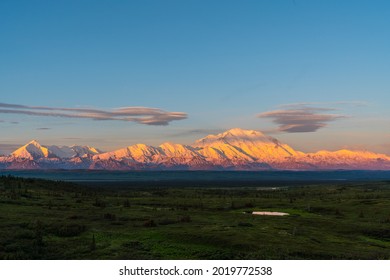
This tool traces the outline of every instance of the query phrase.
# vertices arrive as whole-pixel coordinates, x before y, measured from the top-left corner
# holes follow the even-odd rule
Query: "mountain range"
[[[17,149],[9,155],[0,157],[0,169],[81,169],[104,170],[334,170],[338,169],[355,170],[390,170],[390,156],[364,151],[341,150],[337,151],[321,151],[314,153],[306,153],[298,151],[272,137],[266,135],[258,131],[235,128],[216,135],[210,135],[198,140],[193,145],[185,145],[166,142],[157,147],[141,144],[132,145],[121,149],[109,152],[103,152],[93,147],[87,146],[43,146],[34,140]]]

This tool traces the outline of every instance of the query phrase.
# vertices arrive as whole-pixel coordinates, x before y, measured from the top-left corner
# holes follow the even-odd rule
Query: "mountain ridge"
[[[162,170],[326,170],[345,169],[390,170],[390,156],[366,151],[355,151],[349,150],[327,151],[323,150],[313,153],[306,153],[296,150],[284,143],[259,131],[234,128],[215,135],[209,135],[196,141],[191,145],[186,145],[169,142],[165,142],[156,147],[140,143],[112,151],[103,152],[93,147],[72,145],[73,146],[43,146],[38,141],[34,140],[17,149],[8,156],[0,157],[0,169],[96,169],[119,170],[147,170],[151,169]]]

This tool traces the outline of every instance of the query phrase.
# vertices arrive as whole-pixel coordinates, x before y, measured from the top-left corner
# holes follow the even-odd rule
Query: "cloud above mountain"
[[[206,134],[216,134],[221,132],[221,129],[193,129],[189,130],[184,130],[174,133],[168,134],[168,136],[173,137],[191,136],[194,135],[200,135],[204,136]]]
[[[338,114],[330,114],[330,112],[336,110],[332,108],[327,108],[311,107],[299,104],[295,106],[289,105],[283,109],[265,112],[256,115],[260,118],[265,118],[272,119],[272,121],[278,125],[278,131],[283,132],[293,133],[314,132],[318,130],[327,126],[329,122],[335,121],[339,119],[346,118],[346,116]]]
[[[158,108],[140,107],[125,107],[108,110],[89,108],[67,108],[57,107],[35,106],[30,106],[15,104],[0,103],[0,114],[14,114],[35,116],[52,117],[73,118],[97,120],[104,121],[104,120],[119,121],[134,122],[147,125],[168,125],[171,121],[187,119],[187,114],[183,112],[169,112]]]
[[[359,107],[365,107],[370,106],[370,103],[366,101],[358,100],[354,100],[356,101],[346,101],[326,102],[300,102],[288,104],[284,104],[279,106],[281,108],[297,108],[301,107],[320,106],[340,106]],[[333,109],[328,109],[331,110],[335,110]]]

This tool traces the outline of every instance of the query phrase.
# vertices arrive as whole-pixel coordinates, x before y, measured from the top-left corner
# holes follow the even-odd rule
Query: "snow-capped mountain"
[[[252,130],[246,130],[235,128],[216,135],[210,135],[195,142],[194,147],[199,148],[198,152],[206,157],[210,161],[217,162],[221,160],[229,161],[234,164],[241,163],[260,163],[271,164],[274,162],[283,162],[301,153],[296,151],[286,144],[280,143],[277,139],[267,136],[260,132]]]
[[[8,156],[0,157],[0,168],[5,169],[96,169],[119,170],[146,170],[150,169],[167,170],[267,170],[275,169],[284,170],[321,170],[346,169],[390,170],[390,156],[364,151],[341,150],[337,151],[320,151],[316,153],[305,153],[298,151],[274,138],[257,131],[234,128],[219,134],[207,136],[198,140],[192,145],[185,145],[166,142],[157,147],[141,144],[132,145],[124,148],[109,152],[102,152],[95,148],[87,146],[43,146],[34,140],[16,150]]]
[[[41,146],[36,140],[32,140],[32,141],[23,146],[11,153],[11,157],[12,156],[16,158],[20,158],[32,160],[43,158],[48,158],[49,156],[49,150],[45,147]]]
[[[353,151],[343,149],[345,150],[331,151],[321,151],[314,153],[305,154],[301,155],[301,160],[310,163],[320,169],[379,169],[390,170],[390,157],[384,154],[379,154],[366,151]]]
[[[37,160],[45,158],[69,159],[77,157],[86,157],[101,153],[98,149],[92,147],[86,146],[78,146],[74,145],[69,147],[67,146],[61,146],[61,147],[53,145],[54,146],[43,146],[35,140],[32,141],[12,152],[11,156],[15,158],[34,160]]]
[[[78,157],[82,157],[82,158],[91,156],[102,153],[103,152],[93,147],[87,146],[81,146],[73,145],[69,147],[70,146],[61,146],[61,147],[53,145],[48,147],[49,151],[54,155],[59,158],[64,159],[69,159]]]

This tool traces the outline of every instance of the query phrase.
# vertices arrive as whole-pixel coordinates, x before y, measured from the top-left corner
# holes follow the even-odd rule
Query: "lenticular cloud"
[[[0,114],[15,114],[36,116],[51,117],[74,118],[84,119],[101,120],[121,121],[134,122],[149,125],[168,125],[171,121],[187,119],[187,114],[183,112],[169,112],[158,108],[140,107],[125,107],[108,110],[89,108],[65,108],[57,107],[35,106],[30,106],[15,104],[0,103]]]
[[[330,108],[319,108],[302,106],[297,108],[278,110],[271,111],[262,113],[257,116],[260,118],[269,118],[273,120],[273,122],[279,125],[278,130],[282,132],[296,133],[305,132],[313,132],[325,127],[329,124],[327,123],[338,119],[345,118],[346,116],[335,114],[329,114],[324,112],[335,110]]]

